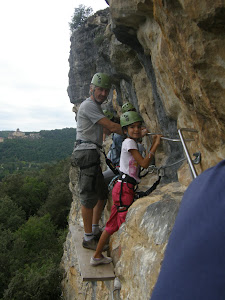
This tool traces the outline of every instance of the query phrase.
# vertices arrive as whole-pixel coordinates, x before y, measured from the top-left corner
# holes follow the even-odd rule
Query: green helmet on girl
[[[123,113],[120,118],[120,124],[122,128],[130,125],[136,122],[143,122],[143,120],[141,116],[135,111],[129,111],[124,113]]]

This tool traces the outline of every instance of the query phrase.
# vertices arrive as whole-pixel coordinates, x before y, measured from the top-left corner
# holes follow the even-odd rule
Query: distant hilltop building
[[[19,138],[25,138],[25,133],[20,131],[18,127],[17,130],[14,132],[10,134],[9,133],[8,139]]]
[[[20,131],[18,127],[17,130],[14,132],[12,134],[13,137],[23,137],[21,138],[25,137],[25,133]]]
[[[36,138],[40,138],[41,137],[39,133],[30,133],[28,136],[28,134],[26,135],[23,131],[22,133],[18,127],[17,130],[9,135],[8,138],[8,139],[23,138],[21,139],[28,138],[32,139]]]
[[[0,137],[0,143],[3,142],[4,142],[4,138],[2,137]]]

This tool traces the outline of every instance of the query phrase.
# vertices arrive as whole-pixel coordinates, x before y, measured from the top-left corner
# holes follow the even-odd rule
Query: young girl
[[[120,123],[124,133],[128,137],[122,142],[122,147],[120,161],[120,170],[121,174],[120,178],[113,188],[112,193],[113,204],[110,217],[106,224],[105,230],[103,232],[97,246],[96,251],[90,261],[90,264],[94,266],[102,264],[107,264],[112,262],[112,258],[103,256],[102,253],[104,245],[106,244],[110,236],[119,229],[121,225],[125,220],[128,208],[131,206],[134,200],[134,188],[136,184],[140,182],[139,173],[140,167],[147,168],[154,157],[155,152],[160,142],[161,135],[155,135],[153,139],[153,143],[149,153],[148,152],[144,159],[138,151],[137,141],[141,138],[142,132],[142,117],[135,111],[130,111],[121,115],[120,119]]]

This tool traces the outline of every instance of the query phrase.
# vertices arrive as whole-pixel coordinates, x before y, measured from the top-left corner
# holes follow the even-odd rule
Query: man
[[[205,171],[192,182],[186,191],[182,200],[175,224],[170,237],[159,277],[150,300],[198,300],[202,299],[207,300],[225,300],[225,194],[225,159],[215,166]]]
[[[103,138],[103,132],[109,134],[114,132],[122,135],[122,130],[119,124],[113,122],[106,118],[102,110],[101,105],[108,97],[111,86],[111,81],[109,75],[102,73],[96,73],[92,79],[90,87],[90,97],[88,98],[81,104],[77,114],[77,139],[74,151],[73,152],[73,159],[75,164],[80,167],[79,189],[81,204],[81,209],[84,226],[84,230],[83,247],[95,250],[101,233],[99,229],[99,222],[108,191],[104,181],[100,165],[100,150],[102,146]]]

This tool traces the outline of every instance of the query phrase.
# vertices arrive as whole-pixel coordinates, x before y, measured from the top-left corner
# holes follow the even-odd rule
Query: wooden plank
[[[95,266],[91,266],[90,263],[90,259],[92,255],[93,257],[94,251],[90,249],[83,248],[82,244],[83,236],[83,228],[77,225],[70,225],[70,229],[74,243],[75,243],[76,253],[78,260],[81,276],[83,281],[99,281],[114,280],[115,277],[113,264],[112,263],[103,265]],[[108,254],[104,253],[105,257]]]

